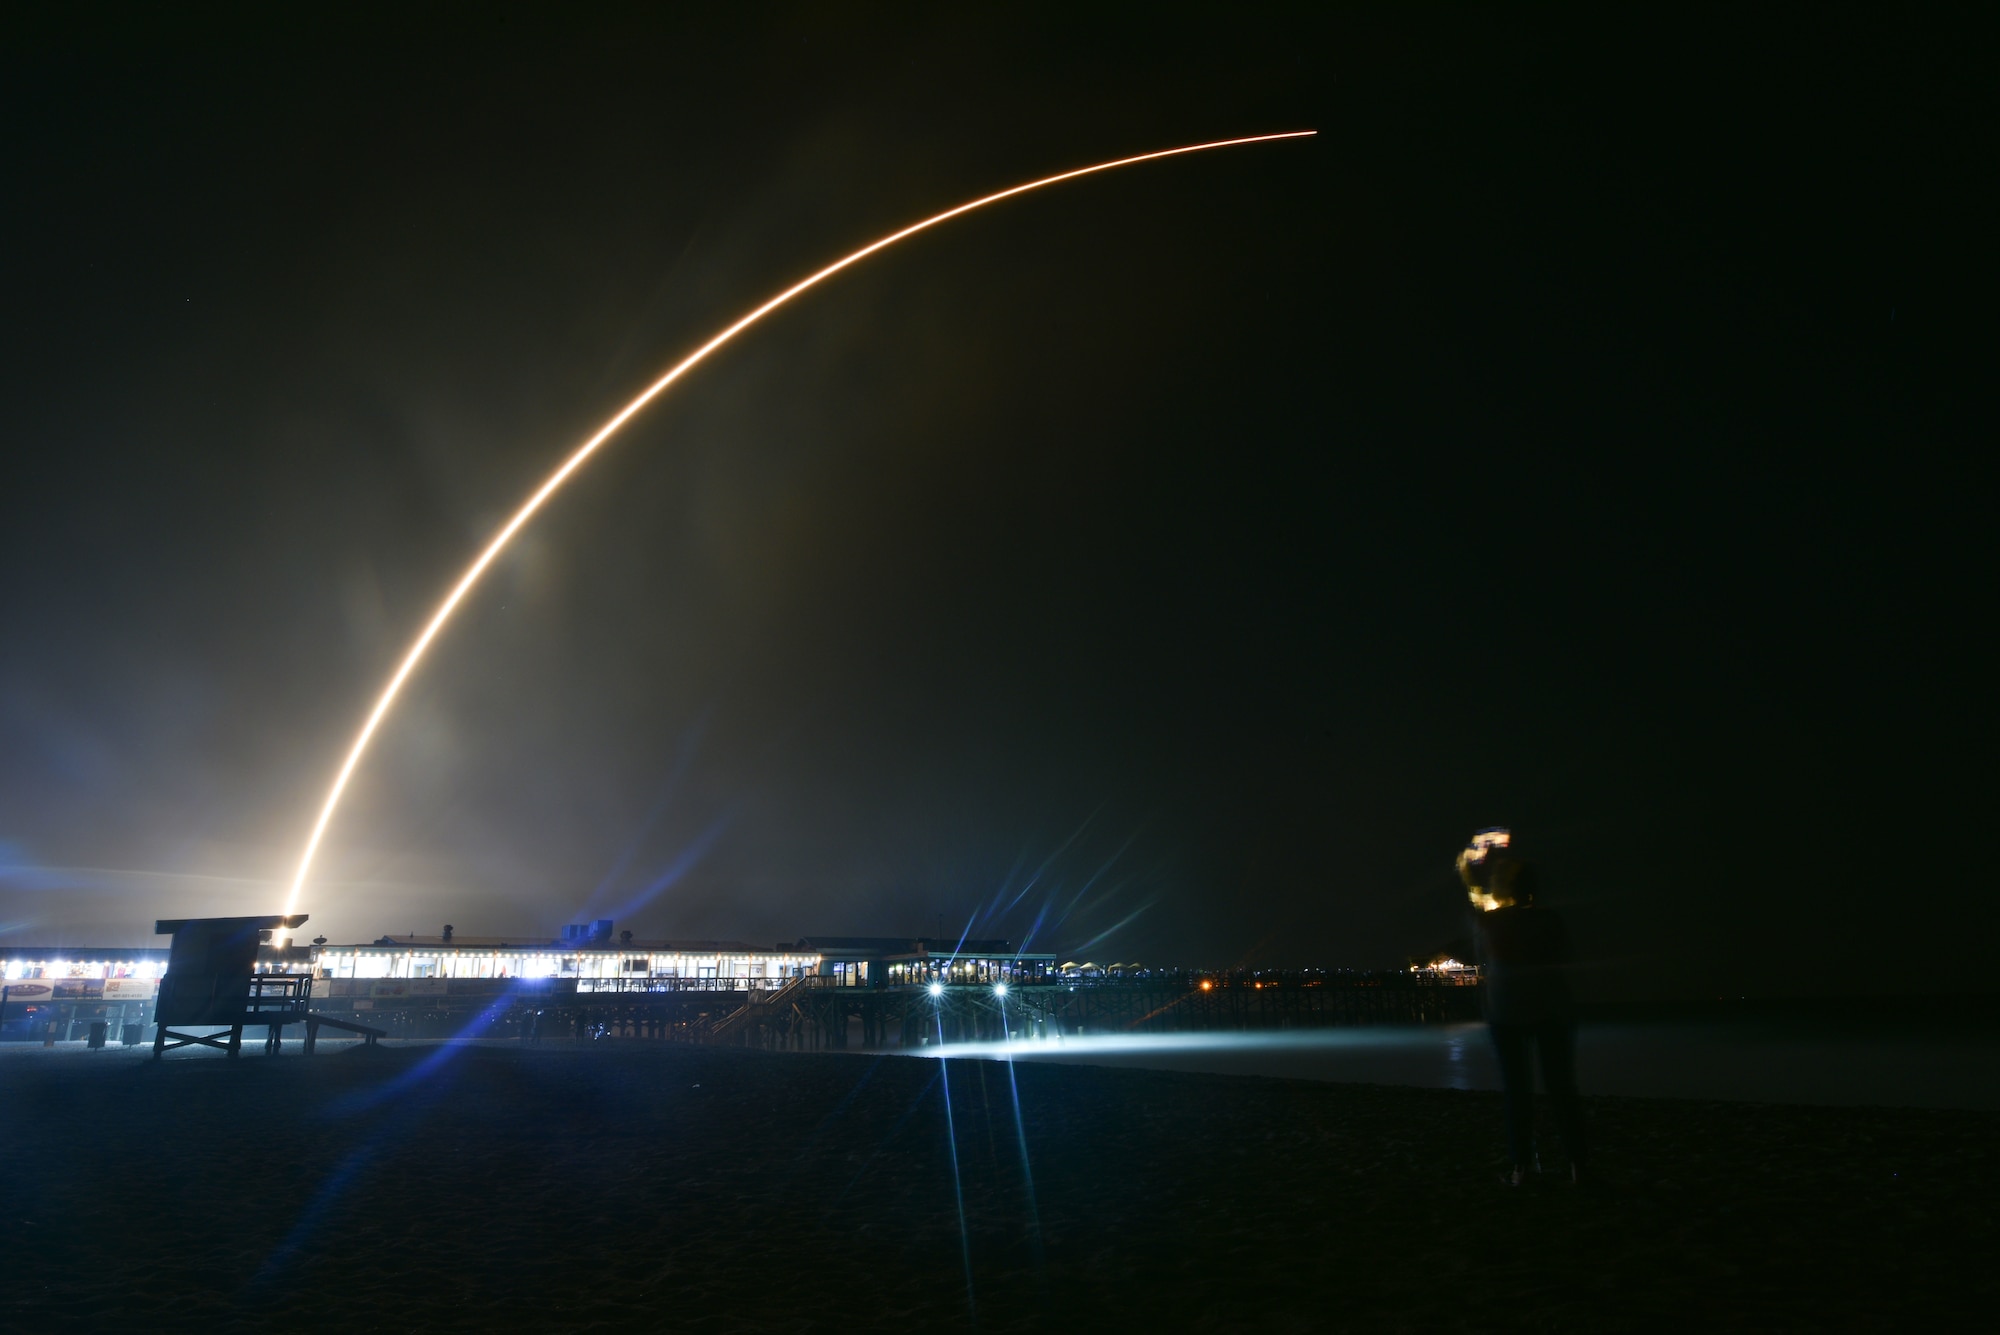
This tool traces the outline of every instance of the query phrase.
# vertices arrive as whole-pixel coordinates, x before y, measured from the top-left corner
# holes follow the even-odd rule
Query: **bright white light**
[[[1031,1055],[1087,1062],[1092,1056],[1141,1057],[1204,1053],[1315,1053],[1356,1052],[1407,1045],[1414,1041],[1408,1027],[1386,1025],[1377,1027],[1279,1031],[1209,1031],[1160,1034],[1057,1035],[1047,1041],[1019,1035],[1003,1040],[957,1042],[905,1050],[910,1055],[932,1057],[1010,1059]]]
[[[1008,989],[1007,984],[1000,982],[993,985],[993,991],[996,997],[1006,997]]]
[[[928,988],[929,994],[933,997],[938,997],[942,995],[944,991],[944,985],[940,982],[932,982]]]

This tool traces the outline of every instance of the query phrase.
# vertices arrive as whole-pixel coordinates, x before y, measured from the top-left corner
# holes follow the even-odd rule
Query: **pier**
[[[986,982],[853,986],[822,975],[802,975],[773,988],[750,989],[728,979],[532,980],[439,980],[419,995],[365,997],[360,1016],[398,1038],[628,1039],[737,1045],[775,1050],[910,1049],[933,1044],[1081,1035],[1319,1028],[1381,1024],[1444,1023],[1477,1017],[1477,989],[1404,973],[1338,972],[1305,974],[1183,975],[996,986]],[[314,1008],[336,1014],[353,1008],[352,990],[334,982]]]
[[[1447,1022],[1477,1014],[1474,971],[1190,971],[1058,963],[1054,953],[1021,951],[1005,940],[813,937],[767,947],[729,941],[642,941],[604,921],[567,928],[560,939],[522,942],[456,935],[385,937],[361,944],[258,945],[254,979],[232,986],[232,1025],[249,1002],[234,995],[285,987],[286,1028],[353,1032],[405,1039],[631,1039],[797,1051],[836,1049],[892,1050],[1007,1039]],[[165,952],[50,952],[18,947],[3,958],[6,1036],[56,1043],[92,1021],[129,1043],[139,1042],[167,973]]]

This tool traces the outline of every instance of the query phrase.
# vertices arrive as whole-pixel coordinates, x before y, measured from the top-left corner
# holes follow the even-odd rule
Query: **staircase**
[[[782,988],[766,993],[752,993],[746,1004],[710,1025],[699,1037],[705,1042],[720,1042],[758,1022],[779,1012],[812,986],[814,975],[800,975],[793,978]]]

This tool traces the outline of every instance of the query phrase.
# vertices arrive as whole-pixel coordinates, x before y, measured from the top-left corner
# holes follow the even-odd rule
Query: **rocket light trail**
[[[457,582],[407,652],[374,705],[341,766],[309,836],[286,901],[285,913],[293,912],[323,837],[359,762],[400,691],[454,611],[515,536],[558,489],[622,426],[693,368],[757,321],[820,283],[877,252],[958,216],[1033,190],[1135,164],[1211,150],[1314,136],[1312,129],[1197,143],[1113,160],[1034,180],[973,200],[927,218],[881,238],[824,267],[761,304],[698,347],[628,403],[559,466],[504,525]]]

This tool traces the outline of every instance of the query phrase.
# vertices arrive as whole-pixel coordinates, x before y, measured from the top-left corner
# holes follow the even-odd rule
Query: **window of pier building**
[[[0,963],[0,983],[58,979],[131,979],[156,980],[165,973],[166,951],[134,951],[120,959],[73,958],[52,955],[13,954]]]
[[[1051,975],[1052,957],[973,956],[969,957],[917,957],[891,961],[888,966],[888,981],[891,986],[927,986],[932,983],[964,986],[1005,982],[1012,985],[1047,981]]]
[[[467,948],[448,950],[391,946],[327,947],[320,952],[318,964],[321,976],[333,979],[500,979],[571,978],[581,980],[613,980],[639,977],[732,980],[753,986],[777,984],[776,980],[813,969],[819,957],[785,952],[752,956],[658,950],[642,956],[623,950],[576,952],[511,948]]]

